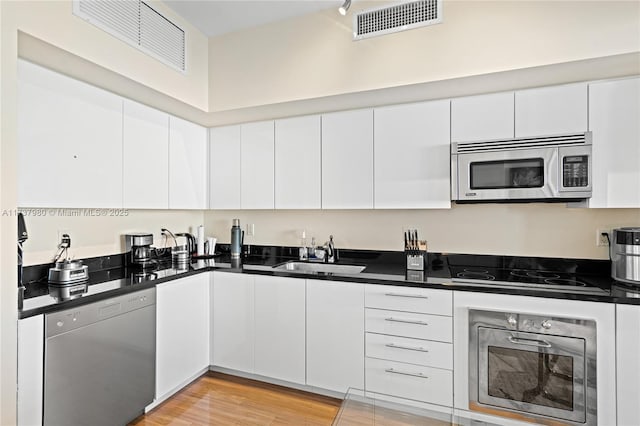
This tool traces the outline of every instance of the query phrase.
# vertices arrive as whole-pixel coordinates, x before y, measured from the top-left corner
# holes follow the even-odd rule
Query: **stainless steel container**
[[[615,280],[640,286],[640,227],[624,227],[613,230],[611,245],[612,268],[611,272],[612,276]]]

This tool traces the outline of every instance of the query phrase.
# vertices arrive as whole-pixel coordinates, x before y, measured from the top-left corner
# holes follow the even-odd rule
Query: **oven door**
[[[465,201],[484,200],[529,200],[555,198],[558,194],[558,149],[554,147],[541,148],[467,153],[458,153],[458,200]]]
[[[539,334],[484,327],[480,326],[477,330],[478,334],[478,402],[480,406],[498,407],[525,415],[530,414],[577,423],[586,423],[585,356],[585,340],[581,338]]]

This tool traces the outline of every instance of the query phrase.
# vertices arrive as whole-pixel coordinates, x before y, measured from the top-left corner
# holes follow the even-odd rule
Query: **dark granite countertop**
[[[61,300],[55,297],[56,289],[49,286],[46,277],[49,265],[37,265],[24,268],[25,289],[23,306],[19,313],[20,318],[67,309],[127,293],[153,287],[161,283],[209,271],[218,271],[327,280],[491,293],[598,302],[605,303],[640,304],[640,288],[615,282],[609,277],[609,261],[596,260],[429,253],[425,271],[407,271],[404,252],[361,250],[340,250],[339,264],[353,264],[367,266],[363,272],[356,274],[312,274],[277,270],[273,267],[285,262],[297,259],[297,247],[285,247],[253,246],[240,262],[229,257],[227,247],[222,245],[223,253],[212,258],[193,261],[188,269],[174,269],[166,257],[158,259],[158,267],[154,270],[143,271],[125,266],[125,256],[121,254],[83,260],[89,266],[90,278],[80,296],[70,300]],[[460,265],[496,268],[500,270],[512,268],[542,271],[557,271],[571,277],[577,277],[594,291],[590,293],[579,293],[529,288],[515,288],[495,282],[481,283],[456,279],[452,274]]]

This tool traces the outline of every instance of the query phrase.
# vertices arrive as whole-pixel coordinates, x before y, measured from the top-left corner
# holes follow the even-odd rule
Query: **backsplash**
[[[452,209],[432,210],[345,210],[219,211],[129,210],[127,216],[116,217],[86,216],[63,216],[25,217],[29,238],[24,244],[25,266],[50,262],[57,250],[59,230],[69,233],[72,240],[71,255],[76,258],[96,257],[124,252],[123,235],[130,232],[149,232],[154,234],[154,246],[162,246],[161,228],[167,228],[173,232],[195,232],[198,224],[205,224],[205,235],[218,237],[218,243],[229,243],[232,218],[239,218],[245,233],[245,244],[298,246],[304,229],[309,243],[314,236],[317,244],[323,244],[332,234],[337,248],[384,250],[402,251],[403,247],[403,230],[417,228],[421,238],[427,239],[429,251],[435,252],[602,259],[608,259],[608,248],[595,246],[597,230],[628,226],[640,226],[640,209],[595,209],[569,208],[562,204],[533,203],[529,204],[499,204],[453,205]],[[254,224],[255,235],[250,237],[246,231],[246,224]]]
[[[127,215],[117,216],[81,215],[76,216],[70,215],[56,214],[63,209],[49,209],[53,214],[42,216],[34,216],[24,215],[29,238],[24,244],[25,266],[46,263],[50,262],[57,251],[57,246],[59,242],[59,232],[67,232],[71,238],[71,246],[68,253],[74,258],[82,258],[95,257],[125,252],[124,239],[124,234],[135,232],[148,232],[154,234],[154,246],[159,247],[163,246],[163,238],[161,234],[161,228],[166,228],[175,233],[184,232],[196,233],[197,226],[202,224],[204,219],[203,211],[193,210],[139,210],[125,209],[121,210]]]
[[[221,243],[228,242],[232,218],[239,218],[246,232],[246,224],[254,224],[255,236],[245,235],[245,244],[282,245],[299,245],[302,230],[306,230],[307,240],[315,236],[317,244],[323,244],[332,234],[337,248],[385,250],[403,250],[403,230],[417,228],[421,238],[428,240],[428,250],[434,252],[601,259],[608,259],[608,247],[596,247],[596,230],[601,229],[610,229],[622,226],[640,226],[640,209],[599,209],[571,208],[563,204],[530,203],[526,204],[489,204],[453,205],[451,209],[433,210],[342,210],[307,211],[303,210],[273,211],[206,211],[204,225],[208,235],[215,235]]]

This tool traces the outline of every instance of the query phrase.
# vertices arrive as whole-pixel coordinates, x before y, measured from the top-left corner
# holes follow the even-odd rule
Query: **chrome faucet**
[[[330,235],[329,240],[325,245],[325,252],[326,250],[325,261],[327,263],[334,263],[338,260],[337,257],[337,253],[334,244],[333,239],[333,235]]]

